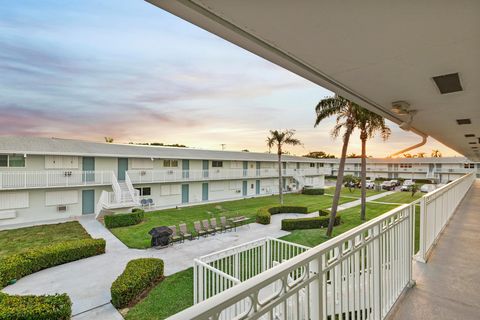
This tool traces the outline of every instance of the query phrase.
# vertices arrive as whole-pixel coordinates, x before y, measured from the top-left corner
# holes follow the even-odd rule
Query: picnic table
[[[228,219],[233,225],[236,232],[237,226],[241,226],[245,224],[245,223],[250,219],[244,216],[240,216],[231,218]]]

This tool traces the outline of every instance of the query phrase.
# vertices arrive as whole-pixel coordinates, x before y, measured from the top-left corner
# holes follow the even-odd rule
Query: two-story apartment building
[[[367,176],[371,179],[379,178],[392,179],[430,179],[437,182],[445,183],[457,179],[466,174],[474,171],[479,178],[480,176],[480,163],[473,162],[464,157],[441,157],[433,158],[367,158]],[[345,174],[360,176],[361,172],[361,159],[357,158],[350,158],[346,160]],[[324,159],[325,168],[330,170],[335,177],[338,173],[339,159]]]
[[[0,138],[0,226],[64,218],[113,210],[124,210],[141,205],[141,199],[148,200],[149,208],[161,208],[274,194],[278,192],[278,166],[276,154],[244,152],[221,151],[122,144],[112,144],[62,139],[14,136]],[[286,192],[298,190],[305,186],[320,187],[324,185],[324,168],[320,160],[285,155],[282,159],[283,188]]]

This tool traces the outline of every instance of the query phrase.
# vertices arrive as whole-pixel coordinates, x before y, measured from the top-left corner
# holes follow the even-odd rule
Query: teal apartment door
[[[84,172],[82,176],[83,181],[88,182],[96,181],[95,180],[95,158],[93,157],[83,157],[82,162],[82,169]]]
[[[182,184],[181,188],[182,194],[181,192],[182,198],[181,197],[182,204],[188,203],[189,201],[189,185],[187,184]]]
[[[243,176],[245,177],[247,176],[248,168],[248,161],[243,161]]]
[[[202,183],[202,201],[208,201],[208,183]]]
[[[209,160],[203,160],[202,163],[203,176],[204,178],[208,178],[209,176]]]
[[[82,190],[82,214],[91,214],[95,212],[95,191],[93,190]]]
[[[260,176],[260,173],[261,165],[260,161],[257,161],[256,164],[256,176]]]
[[[247,181],[243,181],[242,186],[242,195],[245,196],[247,195],[248,183]]]
[[[260,180],[256,180],[256,186],[255,191],[256,195],[259,195],[260,193]]]
[[[125,174],[128,169],[128,159],[126,158],[118,158],[118,170],[117,177],[119,181],[124,181],[125,179]]]
[[[189,177],[189,160],[182,160],[182,176],[184,179],[188,179]]]

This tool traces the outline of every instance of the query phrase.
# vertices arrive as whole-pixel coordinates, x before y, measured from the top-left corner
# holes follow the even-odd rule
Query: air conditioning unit
[[[146,171],[141,171],[140,174],[141,176],[145,176],[146,175]]]
[[[64,174],[65,177],[68,177],[72,175],[72,171],[65,171]]]
[[[67,206],[65,205],[58,205],[57,208],[57,212],[66,212],[67,210]]]
[[[239,193],[242,191],[238,189],[234,192]]]
[[[169,170],[168,172],[167,170],[167,174],[172,174],[175,172],[173,170]]]

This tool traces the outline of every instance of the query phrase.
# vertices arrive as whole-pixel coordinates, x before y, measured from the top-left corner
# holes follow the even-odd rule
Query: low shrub
[[[283,219],[281,225],[281,229],[287,231],[301,229],[311,229],[328,227],[329,221],[329,217],[312,217],[308,218]],[[337,214],[334,225],[339,225],[341,221],[341,216]]]
[[[136,208],[132,210],[132,213],[126,213],[110,215],[105,216],[104,219],[105,226],[108,228],[114,228],[127,226],[134,225],[138,224],[143,221],[144,217],[144,210]]]
[[[100,254],[105,252],[105,239],[82,239],[80,240],[65,241],[50,245],[32,249],[0,259],[0,286],[4,287],[12,281],[41,270],[51,267],[81,259]]]
[[[13,295],[9,295],[0,293],[0,320],[10,320],[14,319],[23,320],[52,320],[50,319],[63,320],[70,319],[72,311],[71,310],[71,301],[67,294],[45,295],[38,296],[30,295],[25,296]]]
[[[271,215],[275,214],[284,213],[301,213],[305,214],[309,212],[307,207],[299,206],[275,206],[277,207],[263,208],[262,208],[257,211],[256,222],[262,224],[267,225],[265,224],[270,224],[271,219]]]
[[[164,263],[162,259],[148,258],[142,258],[129,261],[123,273],[112,283],[111,290],[112,304],[117,308],[124,308],[134,301],[144,292],[152,286],[163,277],[164,269]]]
[[[265,225],[270,224],[271,219],[271,215],[269,211],[268,213],[268,208],[262,208],[257,211],[256,222],[260,224],[264,224]]]
[[[300,213],[304,214],[308,213],[308,208],[303,206],[275,206],[277,207],[272,207],[267,210],[272,214],[285,213]]]
[[[325,191],[323,188],[305,188],[302,190],[302,194],[307,195],[323,195]]]
[[[320,209],[319,212],[319,216],[328,216],[330,215],[330,211],[322,209]]]

